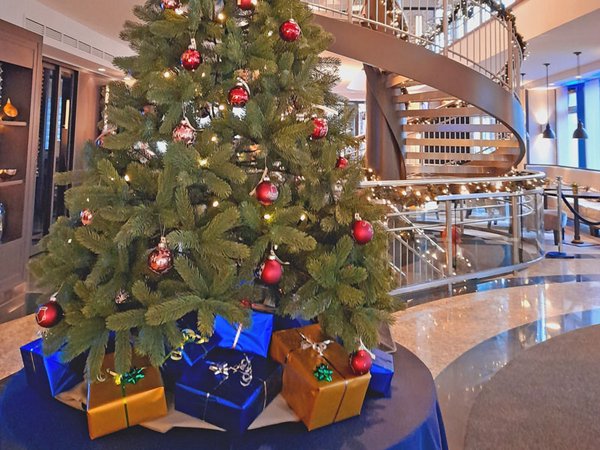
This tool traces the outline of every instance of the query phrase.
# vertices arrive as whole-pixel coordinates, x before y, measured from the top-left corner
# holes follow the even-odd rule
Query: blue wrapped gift
[[[187,368],[192,366],[202,360],[214,348],[218,345],[221,339],[215,335],[207,342],[199,343],[198,341],[194,341],[186,343],[181,351],[181,358],[177,359],[169,358],[161,368],[165,387],[172,390]]]
[[[72,388],[76,385],[83,381],[83,376],[86,360],[85,355],[81,355],[71,362],[63,362],[61,350],[49,356],[45,356],[43,352],[43,340],[39,339],[21,347],[20,349],[28,384],[43,395],[46,395],[54,397],[59,394]]]
[[[252,423],[263,411],[270,402],[280,393],[282,386],[282,367],[275,362],[251,353],[244,353],[230,349],[216,348],[211,350],[204,360],[185,370],[175,389],[175,409],[186,414],[193,416],[231,432],[240,434],[245,432]]]
[[[266,358],[268,355],[273,327],[273,315],[269,314],[252,311],[252,324],[250,328],[242,329],[240,333],[238,325],[233,325],[228,322],[221,316],[217,316],[215,322],[215,334],[221,338],[219,347],[226,348],[234,348],[241,352],[249,352]]]
[[[375,356],[371,369],[371,378],[367,393],[378,396],[391,397],[391,384],[394,373],[394,364],[393,355],[386,353],[376,348],[373,352]]]

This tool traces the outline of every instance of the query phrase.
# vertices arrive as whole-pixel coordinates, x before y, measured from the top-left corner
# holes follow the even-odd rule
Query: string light
[[[208,160],[209,159],[203,158],[199,160],[199,163],[200,167],[204,167],[208,166]]]
[[[124,177],[124,179],[126,182],[130,182],[130,177],[127,173]]]
[[[167,79],[171,78],[172,74],[173,73],[169,70],[165,70],[163,73],[163,77],[166,79]]]
[[[219,206],[219,201],[215,200],[212,204],[212,206],[216,208],[217,207]]]

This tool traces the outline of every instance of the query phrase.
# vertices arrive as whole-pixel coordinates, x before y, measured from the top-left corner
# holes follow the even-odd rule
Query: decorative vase
[[[3,108],[3,111],[6,116],[12,119],[16,118],[18,115],[18,111],[16,107],[12,104],[10,98],[7,101],[7,102]]]

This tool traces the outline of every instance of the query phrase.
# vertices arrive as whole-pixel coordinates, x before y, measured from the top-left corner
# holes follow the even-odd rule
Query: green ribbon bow
[[[130,371],[126,373],[121,375],[117,375],[115,378],[115,382],[117,385],[136,384],[143,379],[145,376],[143,372],[144,368],[139,369],[135,368]]]
[[[322,363],[316,367],[314,372],[313,373],[313,374],[318,381],[332,382],[333,369],[332,371],[327,364]]]

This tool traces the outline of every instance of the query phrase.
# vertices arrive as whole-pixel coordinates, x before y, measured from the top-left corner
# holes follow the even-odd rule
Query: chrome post
[[[557,221],[558,243],[558,253],[562,253],[563,242],[562,227],[562,176],[558,176],[557,179]]]
[[[446,235],[445,246],[446,254],[447,276],[450,277],[452,276],[454,267],[453,243],[452,234],[452,201],[445,201],[446,223],[445,225],[446,229]]]
[[[520,207],[520,203],[519,198],[516,194],[511,199],[511,210],[512,232],[512,261],[514,266],[520,263],[520,252],[521,234]]]

